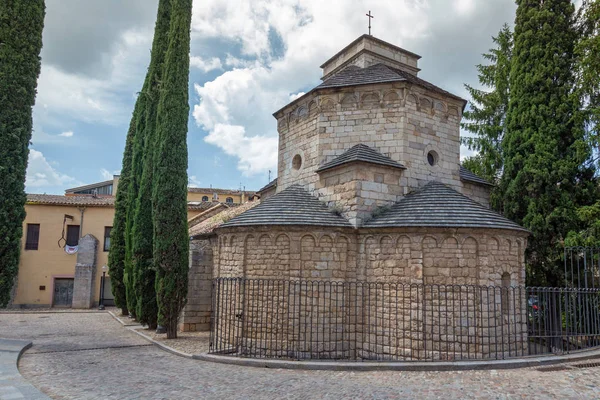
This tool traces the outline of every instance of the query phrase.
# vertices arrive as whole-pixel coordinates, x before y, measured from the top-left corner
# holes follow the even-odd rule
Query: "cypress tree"
[[[26,196],[24,188],[32,129],[32,108],[35,102],[37,82],[41,67],[40,56],[42,45],[42,32],[44,23],[45,7],[43,0],[2,0],[0,4],[0,177],[0,266],[0,307],[5,307],[10,302],[12,290],[17,277],[21,245],[22,225],[25,215]]]
[[[146,94],[148,86],[149,77],[147,73],[141,93],[139,93],[131,124],[134,124],[135,133],[132,145],[131,158],[131,169],[129,174],[128,191],[127,196],[125,226],[125,245],[124,282],[125,286],[127,307],[131,315],[136,317],[137,301],[134,285],[133,256],[133,226],[135,210],[141,177],[142,172],[143,150],[145,142],[145,132],[144,128],[146,117],[147,98]]]
[[[595,191],[593,179],[594,172],[588,163],[591,153],[580,118],[577,117],[580,104],[574,92],[574,47],[577,37],[573,22],[574,7],[569,0],[518,0],[514,36],[514,45],[511,63],[510,80],[510,97],[506,123],[506,130],[502,143],[504,155],[504,168],[500,186],[502,210],[504,214],[532,231],[527,251],[529,274],[529,284],[561,285],[561,270],[562,242],[568,231],[577,228],[578,220],[576,212],[579,206],[589,205]]]
[[[137,150],[142,152],[142,170],[139,191],[136,201],[132,230],[132,256],[133,284],[137,306],[136,315],[138,321],[148,325],[150,329],[156,329],[158,310],[155,287],[156,270],[153,264],[153,239],[152,200],[153,154],[155,149],[156,111],[158,104],[160,84],[162,80],[162,73],[168,38],[170,15],[170,0],[160,0],[153,42],[151,61],[148,71],[149,81],[145,94],[146,98],[145,120],[143,137],[145,138],[142,150],[140,142]]]
[[[122,309],[122,315],[128,315],[128,310],[126,294],[126,286],[124,281],[126,250],[126,239],[125,235],[128,204],[128,198],[132,159],[133,143],[135,139],[136,116],[141,105],[138,96],[128,131],[123,157],[122,166],[115,202],[115,214],[112,228],[110,238],[111,243],[108,258],[109,273],[111,280],[111,284],[116,306]]]
[[[465,86],[471,96],[470,109],[464,112],[465,121],[461,127],[475,135],[474,137],[463,137],[462,142],[470,149],[480,153],[463,161],[463,165],[467,168],[491,182],[496,182],[501,174],[503,165],[501,145],[505,130],[505,121],[509,98],[509,82],[512,48],[512,33],[508,25],[504,24],[497,36],[492,38],[496,46],[482,56],[491,63],[485,65],[481,64],[477,65],[479,83],[490,90],[489,91],[477,89],[467,84]],[[497,196],[494,192],[491,199],[493,204]]]
[[[185,304],[187,296],[189,242],[187,224],[187,165],[188,161],[187,144],[187,134],[189,109],[188,96],[190,33],[192,0],[172,0],[171,23],[160,97],[157,113],[157,154],[161,155],[155,161],[153,196],[154,202],[154,261],[157,268],[156,288],[159,307],[159,323],[166,328],[168,338],[176,338],[179,313]]]

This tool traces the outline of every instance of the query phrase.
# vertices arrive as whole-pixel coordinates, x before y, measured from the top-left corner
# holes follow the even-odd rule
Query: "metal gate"
[[[53,306],[56,307],[71,307],[72,305],[74,278],[56,278],[54,281]]]

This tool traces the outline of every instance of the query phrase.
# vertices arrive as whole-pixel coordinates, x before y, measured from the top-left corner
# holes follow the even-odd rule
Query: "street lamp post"
[[[103,264],[102,269],[101,285],[100,290],[100,298],[98,310],[103,310],[105,309],[104,302],[104,295],[105,283],[107,267],[108,266],[104,265]]]

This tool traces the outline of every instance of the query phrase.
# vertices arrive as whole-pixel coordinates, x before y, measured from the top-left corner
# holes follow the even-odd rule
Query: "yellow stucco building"
[[[26,215],[23,225],[23,236],[18,278],[13,297],[12,307],[65,307],[76,306],[77,288],[77,279],[81,278],[75,270],[84,264],[80,240],[90,234],[98,241],[94,251],[91,276],[87,284],[89,306],[96,306],[102,296],[106,305],[111,305],[113,297],[110,288],[110,280],[107,273],[108,254],[110,247],[110,231],[112,227],[114,215],[114,203],[119,177],[115,176],[113,180],[106,181],[66,190],[64,195],[28,194],[25,207]],[[188,195],[188,219],[191,219],[220,203],[229,204],[243,203],[254,197],[255,193],[220,189],[208,189],[190,188]],[[103,272],[106,272],[103,296],[100,295]],[[77,303],[79,307],[86,307],[88,300],[83,303]]]

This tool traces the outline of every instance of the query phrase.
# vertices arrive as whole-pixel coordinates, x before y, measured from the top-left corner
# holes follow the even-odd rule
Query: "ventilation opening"
[[[439,160],[438,154],[434,151],[429,151],[427,155],[427,160],[430,166],[435,166],[438,162],[438,158]]]
[[[298,154],[297,154],[293,157],[292,162],[292,168],[296,170],[298,170],[301,168],[302,164],[302,157]]]

